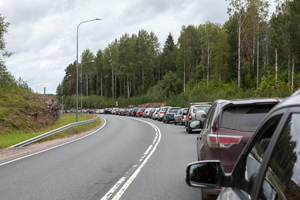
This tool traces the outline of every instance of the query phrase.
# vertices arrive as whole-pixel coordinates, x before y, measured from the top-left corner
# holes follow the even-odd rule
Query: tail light
[[[188,116],[189,120],[192,120],[192,114],[189,114],[189,118]]]
[[[170,116],[170,114],[167,115]]]
[[[160,114],[163,114],[162,110],[161,112],[160,110]]]
[[[148,111],[145,112],[148,113]]]
[[[207,141],[210,147],[215,148],[219,148],[217,147],[224,148],[230,148],[232,145],[237,144],[240,142],[243,136],[238,136],[220,135],[218,136],[214,134],[208,134],[207,137]]]
[[[184,119],[184,115],[183,116],[182,114],[181,119]]]

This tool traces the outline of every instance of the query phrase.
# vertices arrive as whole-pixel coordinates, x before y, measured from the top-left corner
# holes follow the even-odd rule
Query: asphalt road
[[[200,189],[190,188],[186,184],[184,179],[186,164],[196,161],[196,134],[186,134],[184,126],[167,124],[149,119],[125,117],[110,115],[101,115],[105,124],[101,129],[96,131],[89,136],[71,143],[13,162],[0,166],[0,200],[6,200],[65,199],[79,200],[88,199],[126,199],[130,200],[151,199],[200,199]]]

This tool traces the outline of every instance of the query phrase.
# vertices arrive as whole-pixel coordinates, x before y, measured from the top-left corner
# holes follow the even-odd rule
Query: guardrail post
[[[72,134],[72,127],[70,127],[70,134]]]

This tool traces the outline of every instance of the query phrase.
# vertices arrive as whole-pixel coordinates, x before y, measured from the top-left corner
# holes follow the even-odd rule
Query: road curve
[[[128,172],[134,173],[133,166],[139,166],[141,158],[143,158],[150,146],[153,146],[155,139],[157,142],[157,131],[149,124],[118,116],[103,116],[106,121],[106,125],[100,130],[80,140],[31,156],[0,166],[0,188],[1,200],[21,199],[26,200],[41,199],[45,200],[50,199],[100,199],[123,177],[128,176]]]

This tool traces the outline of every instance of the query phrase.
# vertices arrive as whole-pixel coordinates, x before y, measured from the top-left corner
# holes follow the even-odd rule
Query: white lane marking
[[[110,198],[110,197],[118,188],[126,179],[126,177],[123,177],[110,189],[102,199],[105,199],[103,200],[108,199]]]
[[[88,134],[81,137],[67,142],[50,148],[39,151],[22,157],[12,160],[5,162],[0,164],[0,166],[8,164],[25,158],[35,155],[39,154],[43,152],[49,151],[49,150],[57,148],[68,144],[79,140],[94,134],[95,133],[101,129],[106,125],[106,121],[103,117],[104,122],[102,126],[98,129]]]
[[[141,170],[146,164],[151,156],[155,151],[161,139],[161,132],[159,128],[155,125],[152,123],[138,119],[135,119],[148,124],[153,127],[156,133],[156,135],[152,143],[148,149],[146,151],[142,157],[146,157],[144,160],[131,176],[124,184],[112,199],[113,200],[119,200],[124,193],[137,176]],[[110,192],[112,189],[101,198],[101,200],[107,200],[112,195]],[[116,183],[120,182],[121,179],[125,177],[123,177]],[[150,148],[151,146],[152,150],[150,152]],[[115,188],[116,184],[115,185],[113,188]],[[139,160],[142,161],[142,159]],[[133,166],[136,167],[136,165]],[[107,196],[110,195],[109,197]],[[131,118],[133,119],[135,118]],[[146,155],[147,154],[149,155]]]

